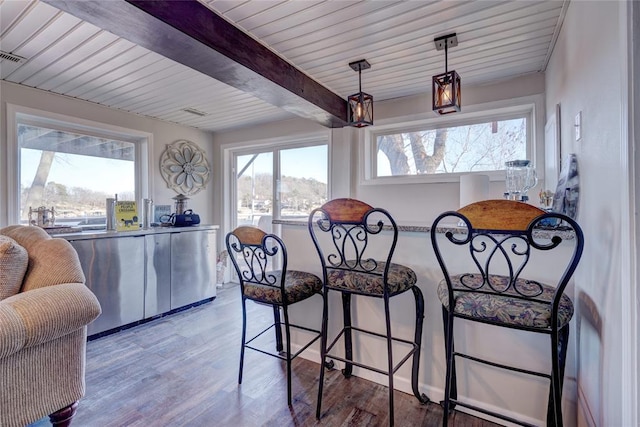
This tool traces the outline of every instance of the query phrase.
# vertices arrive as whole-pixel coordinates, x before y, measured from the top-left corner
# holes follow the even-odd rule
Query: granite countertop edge
[[[539,238],[550,238],[556,235],[566,240],[572,240],[575,236],[573,232],[567,230],[547,229],[540,229],[535,231],[535,236]],[[413,224],[398,224],[398,231],[403,232],[430,233],[432,227],[427,225]],[[466,233],[466,228],[457,226],[452,224],[447,226],[437,227],[436,233],[444,234],[448,232],[457,233]],[[280,219],[275,219],[271,222],[276,225],[297,226],[309,226],[307,221]],[[384,229],[390,229],[390,226],[385,226]]]

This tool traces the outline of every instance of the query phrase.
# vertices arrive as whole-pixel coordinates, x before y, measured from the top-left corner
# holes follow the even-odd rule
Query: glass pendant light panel
[[[373,125],[373,97],[370,95],[363,92],[358,93],[348,97],[348,122],[350,126],[361,127]]]
[[[432,95],[432,106],[434,111],[439,114],[447,114],[461,111],[461,103],[460,76],[453,70],[448,72],[433,76]]]

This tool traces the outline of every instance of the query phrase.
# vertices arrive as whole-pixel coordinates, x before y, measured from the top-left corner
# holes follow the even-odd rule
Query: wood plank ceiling
[[[344,98],[357,90],[357,75],[347,64],[365,57],[373,67],[362,73],[363,89],[378,101],[430,92],[431,76],[444,71],[444,53],[435,50],[434,37],[452,32],[457,32],[459,45],[449,52],[449,67],[461,74],[463,85],[481,84],[544,71],[560,28],[568,0],[492,1],[376,1],[262,0],[256,1],[200,0],[205,4],[329,90]],[[294,117],[288,112],[151,51],[37,0],[0,0],[0,51],[25,58],[18,62],[0,58],[0,79],[85,100],[128,112],[216,132]],[[203,112],[203,116],[188,113],[185,108]]]

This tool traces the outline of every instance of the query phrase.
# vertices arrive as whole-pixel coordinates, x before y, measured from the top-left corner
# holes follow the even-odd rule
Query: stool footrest
[[[253,341],[259,337],[272,328],[276,326],[275,322],[260,332],[252,338],[250,340],[246,341],[244,347],[270,356],[272,356],[282,360],[286,360],[289,358],[280,354],[271,352],[249,345]],[[295,358],[321,337],[321,331],[298,325],[290,324],[289,327],[307,331],[317,334],[294,354],[290,356],[290,360]]]
[[[380,369],[351,360],[336,355],[330,354],[331,349],[336,345],[339,340],[344,334],[346,330],[352,330],[387,339],[386,335],[352,326],[350,327],[343,328],[340,332],[327,348],[325,358],[329,358],[347,363],[385,375],[389,375],[389,371]],[[417,345],[415,342],[408,340],[399,338],[391,337],[391,341],[398,342],[413,346],[401,360],[399,363],[394,366],[392,373],[395,373],[418,349]]]
[[[480,363],[495,367],[504,369],[529,375],[541,377],[551,380],[551,375],[545,373],[534,371],[524,369],[502,364],[484,359],[457,352],[453,352],[453,356],[457,356]]]
[[[505,415],[492,411],[470,404],[460,401],[456,399],[450,399],[450,402],[453,404],[465,407],[473,410],[479,412],[514,423],[520,425],[528,427],[536,427],[536,425],[534,424],[527,423]]]

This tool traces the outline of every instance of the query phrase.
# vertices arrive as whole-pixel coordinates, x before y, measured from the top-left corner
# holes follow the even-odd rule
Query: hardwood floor
[[[228,426],[241,427],[264,426],[384,426],[388,424],[386,387],[355,377],[345,380],[339,370],[327,371],[321,421],[314,419],[318,382],[318,364],[299,358],[293,361],[293,408],[288,408],[286,400],[286,370],[284,362],[250,350],[246,351],[243,384],[237,385],[241,324],[240,296],[237,286],[226,285],[212,302],[89,342],[87,352],[87,392],[71,425],[78,427],[149,426]],[[412,395],[395,391],[395,425],[400,426],[441,426],[442,408],[436,404],[421,405]],[[458,412],[451,416],[450,425],[487,427],[496,425]],[[260,318],[266,325],[272,318],[271,308],[249,303],[248,308],[253,319]],[[41,427],[48,424],[43,420],[35,425]]]

